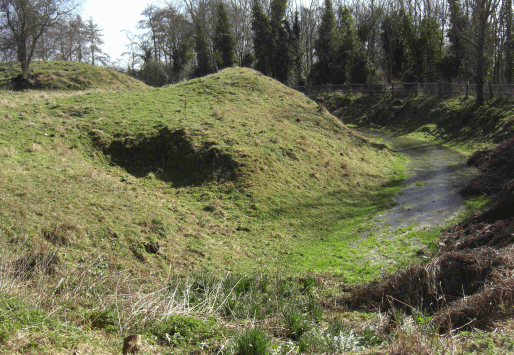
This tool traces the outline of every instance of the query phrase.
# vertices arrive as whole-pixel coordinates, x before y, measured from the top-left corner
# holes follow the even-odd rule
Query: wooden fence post
[[[466,101],[468,99],[469,91],[469,81],[466,81],[465,86],[465,97]]]
[[[438,96],[441,100],[442,96],[442,83],[443,82],[439,81],[438,86]]]
[[[419,96],[418,95],[418,83],[416,80],[415,85],[415,97]]]
[[[394,86],[394,82],[392,82],[391,85],[391,93],[392,99],[394,99],[395,93]]]

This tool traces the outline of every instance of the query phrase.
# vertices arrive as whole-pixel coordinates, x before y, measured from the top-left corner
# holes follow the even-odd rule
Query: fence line
[[[477,85],[469,83],[452,83],[440,82],[438,83],[379,83],[357,84],[329,85],[309,86],[298,86],[293,88],[307,95],[332,92],[339,92],[349,94],[390,94],[393,98],[397,96],[415,96],[419,95],[444,97],[465,96],[466,98],[470,96],[476,97],[477,89]],[[491,98],[497,97],[514,96],[514,84],[487,84],[484,90],[485,95]]]

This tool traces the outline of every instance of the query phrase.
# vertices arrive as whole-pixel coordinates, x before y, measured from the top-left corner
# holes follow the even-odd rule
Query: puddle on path
[[[466,166],[466,157],[458,152],[440,145],[404,137],[396,137],[379,132],[361,131],[363,134],[381,137],[385,143],[394,150],[403,154],[409,159],[405,169],[408,177],[404,182],[407,186],[402,188],[394,198],[395,206],[381,214],[374,217],[374,230],[385,232],[412,226],[417,230],[425,228],[442,227],[452,218],[457,216],[465,210],[464,199],[459,193],[459,189],[467,182],[478,174],[476,169]]]

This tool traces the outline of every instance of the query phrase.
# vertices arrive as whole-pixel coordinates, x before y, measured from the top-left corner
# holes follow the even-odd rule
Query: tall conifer
[[[331,0],[325,0],[324,10],[318,32],[318,38],[315,44],[315,50],[317,61],[313,66],[310,78],[313,84],[317,84],[332,83],[331,72],[335,55],[334,30],[335,32],[335,18]]]
[[[217,69],[221,69],[232,66],[235,61],[235,55],[234,51],[235,47],[235,42],[231,31],[226,8],[220,0],[216,8],[216,21],[214,38],[213,43],[214,58]]]

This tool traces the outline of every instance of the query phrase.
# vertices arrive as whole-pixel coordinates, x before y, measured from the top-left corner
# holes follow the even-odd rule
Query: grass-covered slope
[[[511,137],[514,133],[514,104],[512,100],[502,97],[488,100],[480,107],[475,106],[475,99],[459,97],[442,99],[434,97],[404,97],[393,99],[388,96],[350,96],[338,93],[319,95],[316,100],[323,102],[329,111],[346,123],[366,127],[385,128],[398,134],[407,135],[422,139],[426,138],[450,145],[464,151],[469,155],[479,148],[493,147]]]
[[[31,69],[29,81],[22,84],[17,83],[16,79],[21,73],[21,69],[19,63],[15,62],[7,63],[0,63],[0,89],[8,89],[17,88],[21,85],[23,89],[54,90],[89,90],[93,89],[110,90],[142,90],[148,87],[145,84],[133,78],[110,69],[104,68],[83,63],[64,61],[33,61],[30,66]]]
[[[349,245],[360,237],[359,231],[366,215],[381,208],[392,192],[380,186],[390,179],[393,157],[387,149],[357,136],[322,108],[301,94],[251,70],[235,68],[203,78],[163,88],[121,92],[57,93],[35,91],[22,93],[3,92],[0,113],[0,151],[2,155],[0,225],[1,239],[31,250],[60,250],[64,264],[96,259],[119,269],[133,268],[158,275],[206,267],[242,270],[265,266],[270,269],[326,271],[354,275],[355,261],[363,257],[364,251],[355,252]],[[359,265],[367,278],[379,272]]]

